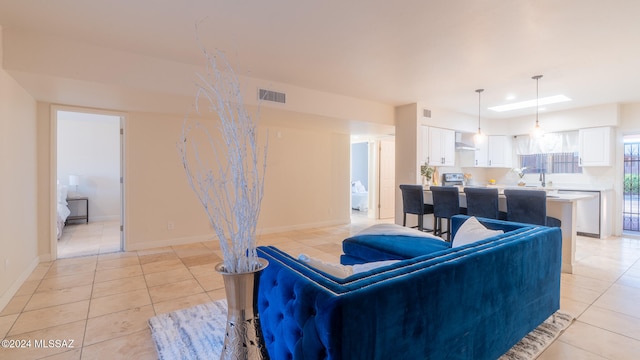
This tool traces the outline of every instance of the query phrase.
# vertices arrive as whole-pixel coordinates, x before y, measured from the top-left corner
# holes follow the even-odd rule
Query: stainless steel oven
[[[464,182],[464,174],[462,173],[446,173],[442,175],[442,185],[445,186],[462,186]]]

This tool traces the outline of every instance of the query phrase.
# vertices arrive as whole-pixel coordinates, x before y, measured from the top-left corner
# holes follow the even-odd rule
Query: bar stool
[[[464,190],[466,197],[467,211],[467,215],[495,219],[499,219],[499,213],[498,188],[475,188],[465,187]]]
[[[561,220],[546,215],[546,205],[547,199],[545,190],[531,190],[505,189],[504,193],[507,203],[507,220],[512,221],[544,226],[557,227],[561,226]]]
[[[450,241],[451,227],[451,222],[450,220],[453,215],[461,214],[465,212],[459,205],[459,191],[457,187],[453,186],[431,186],[430,188],[433,198],[434,220],[434,235],[442,236],[443,234],[447,234],[447,241]],[[443,232],[442,229],[442,218],[447,219],[447,231]]]
[[[403,184],[399,186],[402,193],[403,205],[403,226],[406,226],[406,214],[413,214],[418,215],[418,224],[417,228],[421,231],[431,232],[432,230],[428,229],[424,229],[424,215],[433,214],[433,205],[427,204],[424,203],[424,190],[422,185],[413,185]]]

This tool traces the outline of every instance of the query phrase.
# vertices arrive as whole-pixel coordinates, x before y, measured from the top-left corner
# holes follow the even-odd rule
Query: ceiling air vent
[[[431,118],[431,110],[427,109],[423,109],[423,117],[427,118]]]
[[[261,100],[284,104],[286,103],[286,95],[285,93],[264,89],[258,89],[258,100]]]

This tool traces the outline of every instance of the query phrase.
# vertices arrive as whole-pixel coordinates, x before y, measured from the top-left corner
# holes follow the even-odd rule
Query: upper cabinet
[[[476,144],[475,161],[474,165],[477,167],[512,167],[512,144],[511,137],[502,135],[491,135],[486,138],[484,142]]]
[[[489,167],[512,167],[512,155],[513,151],[511,137],[502,135],[493,135],[488,137],[488,141]]]
[[[427,146],[429,151],[428,156],[428,164],[432,166],[455,166],[455,131],[453,130],[430,127],[428,129],[428,139]]]
[[[611,140],[612,132],[610,127],[598,127],[594,128],[579,129],[579,166],[610,166],[612,162],[611,159]]]
[[[474,152],[475,157],[474,166],[477,167],[487,167],[489,163],[488,142],[488,138],[486,137],[480,142],[476,142],[475,145],[476,150]]]

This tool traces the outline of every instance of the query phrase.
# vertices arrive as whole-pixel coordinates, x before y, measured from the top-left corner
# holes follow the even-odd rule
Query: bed
[[[57,239],[61,239],[62,231],[68,216],[70,215],[70,210],[67,203],[67,185],[60,185],[58,182],[57,189]]]
[[[352,202],[351,206],[353,210],[356,210],[366,212],[368,209],[368,192],[365,187],[360,180],[356,180],[351,183],[351,190],[352,188],[351,196]]]

